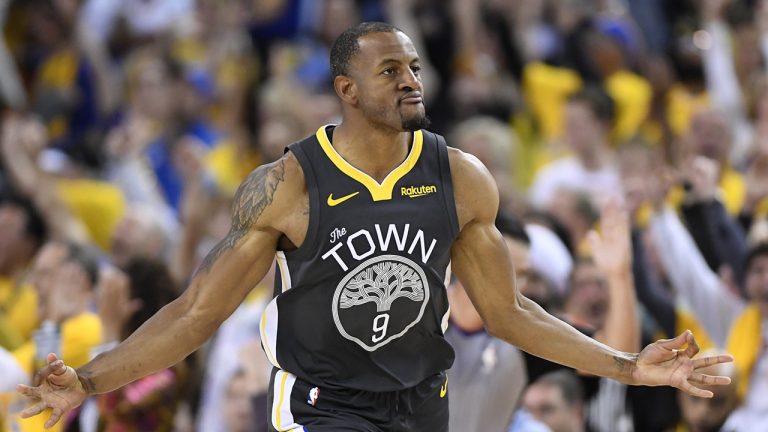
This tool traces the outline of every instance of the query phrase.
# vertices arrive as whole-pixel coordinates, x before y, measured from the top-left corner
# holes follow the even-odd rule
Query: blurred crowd
[[[716,388],[712,399],[694,399],[670,388],[636,388],[591,376],[530,356],[488,335],[458,280],[448,286],[453,317],[446,336],[456,347],[456,362],[450,373],[451,431],[768,431],[768,0],[0,0],[4,36],[0,55],[0,431],[39,431],[45,418],[19,419],[23,401],[13,392],[14,384],[36,382],[35,372],[53,351],[75,368],[127,337],[155,312],[182,293],[198,263],[229,228],[230,201],[239,183],[255,166],[280,158],[286,145],[340,120],[340,107],[331,84],[328,52],[340,32],[359,21],[388,21],[408,33],[422,57],[426,104],[433,131],[447,136],[449,144],[479,157],[495,177],[503,201],[497,225],[507,241],[521,290],[540,305],[593,338],[624,351],[637,351],[647,343],[692,329],[703,352],[729,351],[737,361],[705,372],[733,377],[732,385]],[[266,390],[271,369],[260,346],[259,319],[274,284],[268,275],[206,345],[181,364],[91,399],[56,428],[61,431],[266,431]]]

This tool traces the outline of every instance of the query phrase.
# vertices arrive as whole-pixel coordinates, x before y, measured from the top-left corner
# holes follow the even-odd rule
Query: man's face
[[[589,153],[600,143],[604,141],[605,129],[603,125],[593,112],[587,102],[578,100],[567,102],[565,109],[565,132],[564,136],[570,148],[577,154]]]
[[[747,271],[746,280],[746,285],[747,293],[752,301],[756,302],[759,306],[763,317],[768,317],[768,255],[759,255],[753,259]]]
[[[731,138],[727,120],[724,115],[711,111],[697,113],[693,118],[689,132],[690,151],[696,155],[701,155],[718,161],[723,163],[727,160],[731,145]]]
[[[701,386],[703,389],[712,391],[714,395],[712,399],[696,397],[678,391],[678,398],[680,405],[682,418],[687,427],[690,432],[714,432],[719,431],[724,422],[737,405],[736,385],[733,383],[727,386]],[[708,368],[700,372],[713,375],[723,375],[722,371],[715,368]]]
[[[504,239],[510,253],[511,262],[515,269],[517,288],[523,295],[541,305],[548,301],[548,294],[546,285],[542,283],[532,283],[531,278],[536,276],[531,268],[529,254],[530,250],[528,246],[522,242],[504,235]]]
[[[25,229],[27,222],[27,216],[25,212],[21,207],[5,204],[0,206],[0,269],[7,269],[15,260],[15,254],[20,251],[19,246],[26,240]]]
[[[576,318],[581,321],[585,321],[591,325],[596,329],[600,329],[604,323],[609,301],[609,295],[607,283],[604,277],[595,265],[591,263],[579,263],[573,271],[571,282],[570,291],[566,305],[566,310]]]
[[[255,422],[254,408],[251,404],[251,395],[248,390],[248,386],[245,375],[239,374],[231,379],[227,386],[223,407],[229,432],[241,432],[249,431]]]
[[[524,394],[522,403],[524,408],[533,415],[536,419],[545,424],[554,432],[569,432],[575,429],[572,426],[580,421],[575,409],[567,403],[563,396],[561,389],[553,385],[541,384],[533,384],[527,388]]]
[[[350,60],[349,73],[357,88],[357,103],[365,118],[373,124],[402,131],[413,131],[421,129],[428,125],[423,98],[420,71],[421,67],[418,55],[410,39],[402,32],[378,32],[365,35],[358,40],[359,52]]]

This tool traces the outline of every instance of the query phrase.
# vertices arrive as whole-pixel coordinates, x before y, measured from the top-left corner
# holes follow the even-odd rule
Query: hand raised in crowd
[[[716,198],[718,192],[720,172],[721,167],[718,161],[702,156],[695,156],[686,163],[682,174],[683,184],[686,189],[686,200],[689,202],[704,202],[712,200]]]
[[[600,219],[600,232],[590,231],[587,236],[595,263],[599,269],[607,275],[623,274],[631,271],[632,256],[631,251],[630,224],[627,208],[616,198],[610,198],[603,208]]]
[[[49,319],[57,323],[61,323],[74,316],[86,311],[91,300],[88,276],[79,264],[70,262],[57,269],[53,275],[54,281],[48,293],[49,298],[45,301],[46,307],[44,319]]]
[[[107,267],[100,272],[97,288],[97,311],[102,323],[105,342],[120,341],[122,337],[122,331],[129,319],[143,306],[139,299],[130,299],[130,281],[127,275],[118,269],[111,267]]]

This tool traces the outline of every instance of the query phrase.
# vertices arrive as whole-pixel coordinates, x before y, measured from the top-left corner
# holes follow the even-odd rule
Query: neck
[[[362,124],[349,120],[345,121],[336,127],[333,134],[332,144],[335,149],[346,161],[380,182],[398,165],[407,157],[413,137],[413,132],[402,132],[394,129],[377,127],[367,124]]]

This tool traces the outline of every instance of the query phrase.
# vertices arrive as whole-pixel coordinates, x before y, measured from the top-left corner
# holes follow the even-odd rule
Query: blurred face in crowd
[[[29,275],[29,280],[38,292],[40,301],[39,308],[44,314],[50,305],[45,301],[52,298],[56,302],[54,291],[65,289],[62,293],[70,300],[77,299],[81,310],[87,308],[93,293],[91,281],[86,278],[81,280],[75,284],[67,280],[71,266],[76,266],[82,273],[86,270],[76,261],[68,259],[69,249],[67,245],[59,242],[52,241],[44,244],[36,256]]]
[[[538,420],[545,424],[554,432],[575,432],[583,430],[581,419],[581,409],[580,404],[570,405],[564,397],[562,390],[558,386],[547,383],[533,383],[525,391],[522,402],[524,408],[529,412]]]
[[[537,285],[528,283],[531,272],[529,260],[529,247],[524,243],[508,236],[504,235],[504,239],[510,253],[511,263],[515,269],[517,287],[520,292],[535,301],[543,298],[547,298],[547,292],[540,293],[541,288]],[[461,282],[455,279],[449,287],[448,294],[454,320],[461,325],[474,324],[482,325],[482,319],[474,307]],[[474,330],[470,328],[464,328],[464,330]]]
[[[140,60],[136,67],[135,75],[132,82],[130,99],[135,109],[144,115],[159,122],[167,119],[171,116],[174,106],[174,100],[173,93],[176,88],[172,84],[167,66],[158,58],[149,57]]]
[[[759,305],[763,317],[768,317],[768,254],[762,254],[754,258],[747,270],[746,279],[746,287],[747,293],[751,300],[755,302]]]
[[[712,391],[714,395],[711,399],[692,396],[678,390],[678,397],[683,421],[690,432],[717,432],[737,405],[736,384],[733,380],[729,386],[700,386],[702,389]],[[702,374],[717,375],[734,376],[729,371],[717,366],[712,366],[701,371]],[[733,369],[728,364],[724,367]]]
[[[155,215],[140,207],[131,207],[116,226],[112,234],[110,255],[115,264],[122,267],[133,257],[143,257],[156,258],[161,254],[164,246],[165,236],[157,222],[152,219]]]
[[[505,235],[503,237],[510,253],[511,262],[515,269],[517,288],[524,295],[535,302],[540,305],[546,304],[549,299],[549,293],[546,285],[535,273],[531,267],[529,256],[530,249],[528,245],[520,241]]]
[[[706,111],[695,114],[691,122],[689,133],[689,139],[690,151],[695,155],[700,155],[724,163],[727,161],[731,145],[731,133],[729,127],[727,118],[722,114],[714,111]]]
[[[342,32],[360,21],[357,9],[356,2],[352,0],[327,0],[321,3],[324,9],[319,31],[320,35],[327,41],[334,41]]]
[[[378,127],[400,131],[412,131],[424,128],[428,123],[423,102],[420,72],[421,66],[417,52],[410,39],[403,33],[376,32],[360,37],[358,41],[360,51],[350,59],[349,67],[351,104],[359,109],[368,122]]]
[[[65,261],[68,253],[66,246],[64,244],[56,242],[49,242],[42,247],[36,257],[32,267],[31,275],[31,282],[39,291],[46,292],[55,284],[57,271]]]
[[[587,102],[578,100],[574,100],[567,103],[565,107],[565,129],[564,138],[567,142],[570,148],[578,155],[589,155],[598,149],[600,144],[604,142],[607,129],[594,113]]]
[[[0,273],[6,276],[10,276],[10,272],[14,271],[17,266],[22,265],[27,261],[32,254],[34,249],[34,242],[26,233],[26,226],[28,221],[26,211],[22,208],[8,203],[0,204]]]
[[[228,432],[246,432],[251,431],[256,420],[247,381],[245,373],[236,373],[229,382],[226,389],[226,393],[223,405],[224,416],[228,427]]]
[[[609,301],[609,294],[607,282],[603,275],[591,261],[581,261],[576,263],[570,279],[570,289],[565,307],[566,312],[578,320],[588,323],[595,329],[602,328],[607,312]]]

